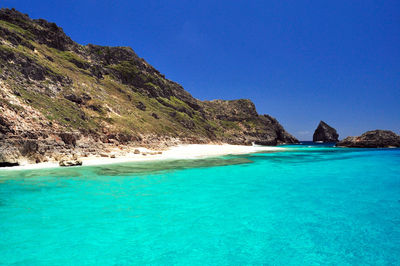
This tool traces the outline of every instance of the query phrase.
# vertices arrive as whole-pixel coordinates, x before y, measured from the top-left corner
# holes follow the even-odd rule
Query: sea
[[[329,144],[305,144],[284,146],[284,151],[188,160],[171,160],[84,167],[59,168],[35,170],[0,170],[0,265],[400,265],[400,149],[375,149],[337,148]]]

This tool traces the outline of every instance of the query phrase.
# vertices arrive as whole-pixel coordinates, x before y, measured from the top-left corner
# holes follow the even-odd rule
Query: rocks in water
[[[80,160],[68,160],[64,159],[59,162],[59,166],[63,167],[80,166],[82,165],[82,161]]]
[[[343,147],[349,147],[372,148],[396,147],[400,147],[400,136],[391,131],[387,130],[375,130],[371,131],[368,131],[360,136],[354,137],[348,137],[339,142],[338,142],[336,146]]]
[[[318,126],[313,135],[313,141],[316,142],[336,142],[340,141],[338,139],[339,136],[336,130],[337,129],[335,129],[324,122],[324,121],[320,121],[319,125]]]
[[[134,154],[140,154],[140,150],[136,149],[134,150]]]

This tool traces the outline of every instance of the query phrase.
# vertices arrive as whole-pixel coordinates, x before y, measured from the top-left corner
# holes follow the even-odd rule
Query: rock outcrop
[[[313,141],[316,142],[336,142],[340,141],[338,139],[339,136],[336,130],[323,121],[320,121],[320,122],[313,135]]]
[[[18,160],[21,156],[21,155],[19,151],[15,146],[11,145],[8,143],[2,143],[4,144],[0,145],[0,165],[1,167],[10,166],[14,166],[19,165]]]
[[[59,163],[60,166],[65,167],[77,166],[81,166],[82,165],[82,161],[80,160],[61,160]]]
[[[275,145],[287,143],[298,143],[297,139],[287,132],[283,128],[276,119],[268,115],[258,115],[254,104],[251,100],[244,99],[238,100],[221,100],[205,101],[201,103],[205,113],[206,118],[209,120],[219,122],[224,124],[226,137],[222,139],[224,143],[239,144],[249,144],[253,143],[261,145]],[[210,131],[210,135],[214,132]]]
[[[387,130],[375,130],[366,132],[360,136],[356,137],[348,137],[335,144],[339,147],[350,147],[369,148],[373,148],[396,147],[400,147],[400,136],[391,131]]]
[[[109,47],[90,44],[80,45],[67,36],[62,29],[55,24],[41,19],[34,19],[13,9],[0,9],[0,163],[12,164],[24,160],[35,162],[60,158],[73,153],[91,154],[100,153],[104,146],[140,146],[160,148],[186,143],[218,143],[275,145],[283,143],[296,143],[296,139],[284,130],[277,120],[267,115],[259,115],[252,101],[244,99],[229,101],[220,100],[202,101],[196,99],[179,84],[168,79],[138,55],[129,47]]]

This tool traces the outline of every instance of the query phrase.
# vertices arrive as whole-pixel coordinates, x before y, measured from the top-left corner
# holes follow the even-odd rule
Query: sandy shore
[[[174,159],[195,159],[226,155],[231,155],[246,154],[267,151],[279,151],[285,149],[281,147],[255,146],[234,145],[224,144],[220,145],[206,144],[189,144],[187,145],[181,145],[172,147],[169,149],[164,151],[160,154],[157,154],[157,152],[140,147],[132,149],[122,156],[116,156],[116,158],[93,156],[79,158],[82,162],[84,166],[90,166],[110,164],[116,163],[150,161]],[[20,170],[39,169],[60,167],[58,162],[47,162],[43,163],[33,164],[26,163],[19,166],[4,168],[1,170]],[[141,154],[134,154],[135,149],[140,150]]]

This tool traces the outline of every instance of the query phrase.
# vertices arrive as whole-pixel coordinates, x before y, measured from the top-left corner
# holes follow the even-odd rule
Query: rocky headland
[[[354,137],[348,137],[342,140],[335,145],[341,147],[346,147],[369,148],[375,148],[400,147],[400,136],[391,131],[387,130],[375,130],[371,131],[368,131],[360,136]]]
[[[35,163],[50,161],[64,161],[89,156],[122,156],[138,146],[161,151],[171,146],[187,143],[223,143],[249,145],[253,143],[265,145],[275,145],[285,143],[298,143],[297,139],[285,131],[276,119],[268,115],[259,115],[253,103],[248,99],[203,101],[196,99],[179,84],[168,79],[128,47],[109,47],[90,44],[82,46],[70,39],[59,26],[43,19],[34,19],[13,9],[0,9],[0,166],[11,166],[26,162]]]
[[[313,135],[313,141],[316,142],[338,142],[339,140],[338,141],[339,136],[336,130],[323,121],[320,121],[320,122]]]

